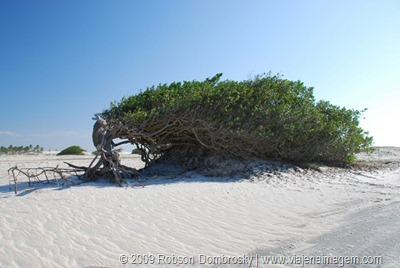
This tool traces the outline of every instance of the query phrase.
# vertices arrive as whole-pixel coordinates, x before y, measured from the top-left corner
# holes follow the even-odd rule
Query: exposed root
[[[114,183],[121,185],[124,178],[128,178],[137,177],[139,174],[136,169],[125,166],[121,164],[119,155],[115,147],[132,141],[126,140],[117,144],[113,143],[113,139],[118,138],[119,129],[116,126],[110,127],[106,121],[100,117],[96,117],[97,120],[93,129],[93,142],[97,150],[97,154],[88,166],[79,166],[65,162],[70,168],[48,167],[27,168],[13,167],[8,170],[9,175],[12,177],[12,181],[14,185],[14,192],[18,193],[18,183],[21,176],[28,180],[29,186],[31,186],[32,182],[50,182],[49,179],[54,179],[58,182],[58,178],[74,184],[69,178],[72,176],[76,176],[84,181],[88,182],[100,178],[111,178]]]

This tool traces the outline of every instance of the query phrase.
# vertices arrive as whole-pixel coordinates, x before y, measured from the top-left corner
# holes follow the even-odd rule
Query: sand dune
[[[90,156],[77,157],[48,155],[26,156],[0,156],[0,267],[258,267],[339,267],[320,264],[311,265],[303,263],[308,256],[335,256],[382,257],[383,265],[360,265],[344,264],[344,267],[398,267],[400,260],[399,194],[400,186],[400,149],[384,147],[377,150],[372,156],[360,155],[359,159],[365,162],[382,161],[381,169],[344,170],[325,166],[321,171],[300,169],[291,167],[280,171],[263,169],[249,178],[206,177],[191,172],[180,178],[159,178],[131,180],[122,187],[117,187],[105,181],[81,184],[77,186],[50,184],[36,184],[30,187],[23,183],[17,196],[10,187],[7,169],[13,166],[54,166],[66,160],[81,165],[86,165],[92,160]],[[140,160],[131,156],[123,156],[123,164],[139,168],[144,165]],[[269,256],[286,256],[285,264],[263,264]],[[122,264],[120,254],[125,254],[130,262],[148,261],[152,265]],[[298,257],[297,265],[289,263],[293,257]],[[217,263],[230,260],[230,264]],[[178,264],[187,260],[190,264]]]

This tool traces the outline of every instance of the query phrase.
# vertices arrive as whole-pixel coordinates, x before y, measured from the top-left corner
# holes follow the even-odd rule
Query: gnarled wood
[[[114,183],[121,184],[124,177],[135,177],[139,174],[136,169],[131,168],[121,165],[118,152],[114,149],[116,146],[127,142],[126,141],[116,144],[112,141],[118,137],[119,130],[118,126],[108,124],[108,122],[98,115],[95,117],[96,121],[93,128],[92,139],[93,143],[97,150],[98,155],[93,160],[89,167],[85,171],[83,178],[86,181],[90,181],[100,177],[111,177]],[[94,164],[99,155],[100,156],[99,160]]]

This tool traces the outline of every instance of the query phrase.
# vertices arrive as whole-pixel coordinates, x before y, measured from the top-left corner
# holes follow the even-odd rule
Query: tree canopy
[[[148,163],[160,157],[178,153],[185,157],[202,154],[223,154],[234,157],[250,157],[269,158],[291,161],[307,161],[348,162],[353,160],[355,153],[371,149],[373,139],[358,125],[362,111],[336,106],[327,101],[316,101],[313,92],[313,88],[305,86],[302,81],[290,81],[278,75],[265,74],[243,81],[221,80],[222,73],[202,81],[191,81],[177,82],[150,87],[136,95],[122,98],[119,102],[112,103],[109,109],[104,110],[101,115],[109,125],[116,128],[115,136],[136,144],[141,151],[143,159]]]

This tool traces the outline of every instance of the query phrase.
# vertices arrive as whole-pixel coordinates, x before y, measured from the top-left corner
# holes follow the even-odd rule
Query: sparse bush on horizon
[[[153,86],[134,96],[124,97],[121,101],[112,103],[110,108],[103,111],[102,116],[111,124],[118,125],[120,137],[128,138],[141,150],[143,159],[167,157],[173,154],[189,158],[196,156],[215,154],[223,154],[238,158],[255,157],[307,162],[312,161],[339,162],[351,162],[355,153],[371,150],[372,138],[358,125],[362,111],[337,106],[327,101],[316,101],[311,87],[307,87],[300,81],[290,81],[277,75],[265,74],[244,81],[220,80],[222,73],[202,81],[187,81]]]
[[[138,148],[134,148],[131,153],[132,154],[136,154],[141,155],[142,153],[140,149]]]
[[[86,151],[79,146],[73,145],[75,146],[71,146],[63,150],[56,155],[84,155],[82,154]]]

